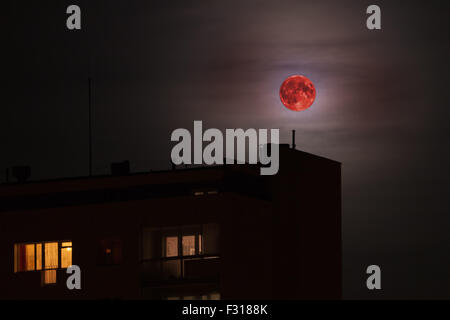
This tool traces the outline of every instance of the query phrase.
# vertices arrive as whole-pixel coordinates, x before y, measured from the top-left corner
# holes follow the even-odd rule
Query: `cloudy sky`
[[[27,4],[10,1],[6,4],[7,20],[7,73],[9,81],[2,106],[0,169],[20,164],[31,165],[34,180],[87,175],[88,171],[87,77],[93,78],[94,174],[108,174],[110,162],[130,159],[134,171],[169,168],[170,132],[179,127],[192,128],[193,120],[203,120],[204,127],[229,128],[280,128],[282,142],[290,142],[290,130],[297,129],[297,148],[342,162],[344,250],[344,295],[348,298],[450,298],[450,208],[448,198],[450,183],[448,140],[449,136],[449,5],[443,1],[375,1],[382,8],[382,31],[370,31],[365,28],[367,1],[233,0],[87,1],[75,1],[82,8],[82,31],[68,31],[65,27],[67,1],[50,1]],[[295,113],[281,106],[278,95],[279,85],[291,74],[304,74],[314,82],[317,92],[316,102],[309,110]],[[381,293],[368,292],[365,288],[365,268],[371,264],[380,264],[383,273]]]

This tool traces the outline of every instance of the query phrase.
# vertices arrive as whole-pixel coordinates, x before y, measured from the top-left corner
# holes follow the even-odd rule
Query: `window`
[[[214,293],[208,293],[200,295],[196,295],[176,296],[169,296],[165,299],[170,300],[220,300],[220,293],[216,292],[212,292]]]
[[[100,241],[99,251],[98,256],[98,264],[103,265],[120,265],[122,261],[122,244],[121,240],[117,239],[105,239]]]
[[[45,285],[56,284],[56,270],[54,269],[52,270],[44,270],[42,273],[42,285]]]
[[[198,234],[177,235],[163,236],[163,257],[193,256],[201,254],[202,252],[201,245],[202,247],[201,234],[197,233]],[[181,250],[178,249],[181,247]]]
[[[219,194],[219,191],[216,189],[211,189],[207,190],[194,190],[192,191],[194,196],[198,196],[211,195],[215,195]]]
[[[178,237],[176,236],[167,236],[165,239],[165,257],[174,257],[178,256]]]
[[[36,243],[14,244],[14,272],[19,272],[41,270],[48,270],[62,268],[66,268],[72,265],[72,242],[54,241],[56,242],[42,242]]]
[[[202,234],[199,234],[198,237],[198,250],[200,255],[203,254],[202,236]]]
[[[42,245],[43,244],[39,243],[37,244],[36,245],[36,270],[41,270],[42,268]]]
[[[29,271],[35,270],[35,244],[16,244],[14,247],[15,259],[14,268],[14,272]]]
[[[61,259],[61,268],[67,268],[72,265],[72,242],[63,242],[61,245],[60,253]]]
[[[58,268],[58,243],[56,242],[52,242],[50,243],[46,243],[44,244],[45,250],[44,249],[45,255],[45,269],[54,269]]]
[[[56,241],[52,242],[42,242],[36,243],[14,244],[14,272],[35,271],[41,270],[41,284],[44,285],[55,284],[57,274],[56,270],[62,268],[68,268],[72,263],[72,242],[68,241]]]
[[[142,246],[141,252],[143,260],[149,260],[162,258],[191,257],[201,255],[215,255],[219,254],[219,225],[214,223],[209,224],[174,227],[156,228],[148,228],[144,227],[142,230]]]
[[[188,256],[197,254],[196,253],[196,247],[195,243],[196,237],[195,235],[189,235],[187,236],[183,236],[182,238],[183,256]]]

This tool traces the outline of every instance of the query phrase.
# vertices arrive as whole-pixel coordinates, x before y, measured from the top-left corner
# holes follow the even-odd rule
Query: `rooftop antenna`
[[[292,149],[296,149],[295,138],[295,134],[296,130],[292,130]]]
[[[88,77],[88,96],[89,118],[89,164],[89,175],[91,178],[92,174],[92,130],[91,111],[91,79],[92,78]]]

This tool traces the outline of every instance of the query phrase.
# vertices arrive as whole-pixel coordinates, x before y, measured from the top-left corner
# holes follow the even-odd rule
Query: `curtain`
[[[54,269],[58,268],[58,243],[56,242],[49,242],[51,243],[46,243],[44,244],[45,252],[45,269]]]

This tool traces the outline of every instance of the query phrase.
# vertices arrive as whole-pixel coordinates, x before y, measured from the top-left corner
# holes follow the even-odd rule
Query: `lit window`
[[[103,265],[120,265],[122,262],[122,241],[119,239],[104,239],[100,241],[98,256],[98,264]]]
[[[72,265],[72,243],[70,242],[63,242],[61,245],[60,255],[61,257],[61,268],[67,268]]]
[[[200,295],[196,295],[176,296],[170,296],[165,299],[170,300],[220,300],[220,293],[216,292],[212,292],[214,293],[208,293]]]
[[[15,244],[14,247],[14,272],[18,272],[40,270],[48,270],[62,268],[66,268],[72,264],[72,242],[41,242],[39,243]],[[61,248],[59,253],[59,247]]]
[[[190,235],[186,236],[183,236],[182,238],[183,256],[195,255],[196,254],[195,241],[195,235]]]
[[[166,257],[191,256],[200,255],[204,253],[203,246],[203,238],[200,230],[193,230],[193,232],[191,227],[189,231],[180,229],[168,232],[168,234],[162,236],[162,257]],[[152,244],[146,243],[144,246],[144,250],[149,251],[148,248]]]
[[[198,234],[198,250],[200,255],[203,254],[202,245],[202,234]]]
[[[42,245],[43,244],[39,243],[37,244],[36,245],[36,270],[41,270],[42,268]]]
[[[165,257],[174,257],[178,256],[178,237],[176,236],[169,236],[165,238]]]
[[[45,265],[45,269],[54,269],[58,268],[58,243],[56,242],[47,242],[49,243],[44,243],[45,259],[44,257]]]
[[[220,300],[220,293],[215,292],[217,293],[211,293],[209,296],[209,300]]]
[[[42,272],[42,278],[43,276],[42,283],[44,285],[55,284],[56,282],[56,270],[45,270],[43,271]]]
[[[15,255],[15,259],[14,268],[15,272],[28,271],[35,270],[35,244],[16,244],[14,247]]]

